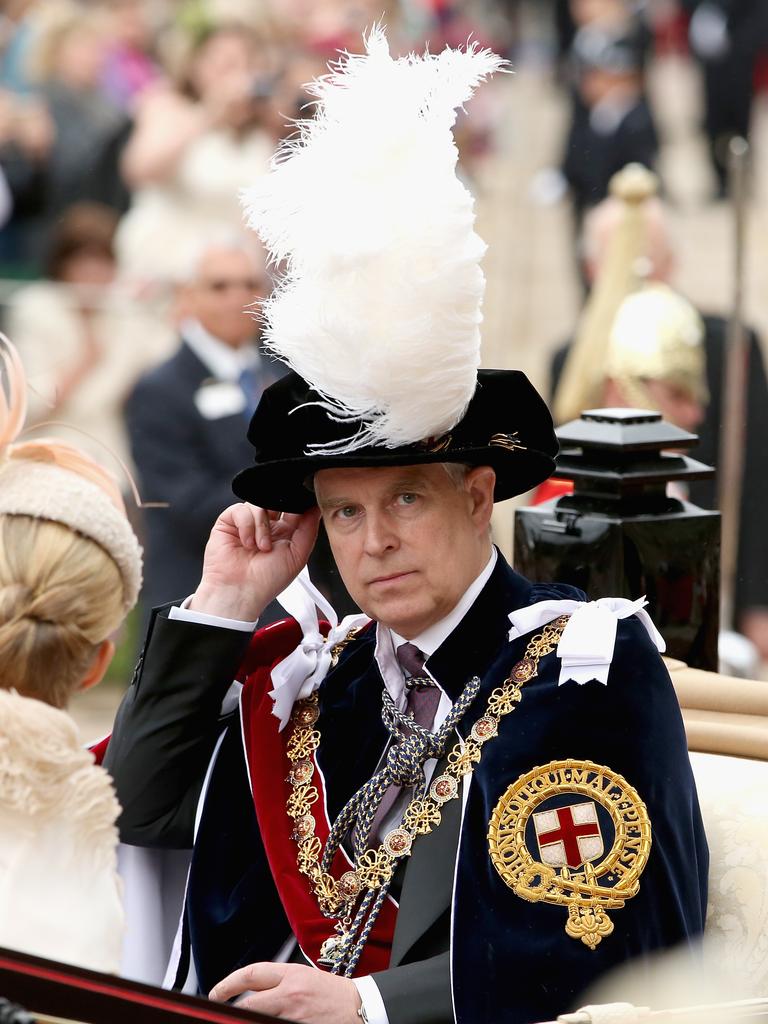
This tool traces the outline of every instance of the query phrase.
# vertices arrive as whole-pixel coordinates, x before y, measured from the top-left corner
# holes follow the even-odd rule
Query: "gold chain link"
[[[474,726],[470,737],[457,743],[449,754],[444,774],[432,780],[428,793],[421,799],[415,799],[408,806],[398,833],[407,833],[409,840],[400,854],[386,849],[384,845],[366,850],[357,861],[354,871],[345,872],[345,886],[321,869],[322,845],[314,833],[317,825],[311,808],[318,798],[317,788],[294,781],[293,769],[289,778],[293,788],[285,809],[295,824],[294,838],[298,844],[297,857],[299,871],[308,878],[321,911],[326,917],[351,916],[360,892],[377,889],[390,880],[397,860],[410,851],[411,842],[418,835],[426,835],[440,824],[443,804],[459,796],[462,777],[471,773],[481,760],[483,744],[497,735],[500,720],[514,710],[522,699],[521,687],[537,675],[539,660],[557,647],[569,616],[560,616],[529,641],[524,657],[514,665],[505,682],[491,692],[485,713]],[[319,697],[317,691],[295,705],[292,715],[293,730],[287,745],[287,756],[293,766],[313,754],[320,742],[320,732],[313,728],[319,714]],[[359,630],[353,630],[334,650],[338,654]]]

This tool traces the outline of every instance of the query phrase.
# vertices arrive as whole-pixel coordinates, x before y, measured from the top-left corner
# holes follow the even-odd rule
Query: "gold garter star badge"
[[[561,905],[568,909],[567,934],[593,949],[615,928],[606,911],[620,908],[639,891],[639,878],[647,862],[651,846],[651,826],[646,808],[635,789],[619,774],[589,761],[563,760],[536,767],[513,783],[499,800],[490,819],[488,836],[491,861],[506,885],[524,900]]]

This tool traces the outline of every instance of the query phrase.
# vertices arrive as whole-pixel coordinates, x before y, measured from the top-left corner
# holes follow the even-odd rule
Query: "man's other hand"
[[[359,1024],[358,1010],[362,1004],[356,987],[351,980],[328,974],[310,967],[302,965],[264,962],[250,965],[235,971],[216,985],[209,995],[210,1000],[224,1002],[241,995],[235,1006],[294,1021],[298,1024]]]
[[[265,608],[298,574],[307,562],[317,537],[320,515],[318,508],[314,508],[300,515],[271,512],[247,503],[238,503],[227,508],[216,521],[205,549],[202,579],[190,604],[190,609],[213,615],[250,622],[256,620]]]

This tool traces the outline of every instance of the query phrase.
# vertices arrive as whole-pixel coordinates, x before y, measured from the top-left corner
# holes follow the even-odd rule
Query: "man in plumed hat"
[[[489,537],[492,503],[524,492],[552,472],[557,446],[548,409],[522,373],[478,368],[482,244],[474,233],[471,201],[456,176],[451,113],[499,62],[476,50],[392,61],[381,32],[373,32],[365,56],[351,57],[317,86],[319,118],[248,197],[251,218],[287,274],[265,310],[270,344],[293,369],[265,392],[249,428],[256,463],[235,477],[236,503],[217,520],[207,547],[201,581],[193,597],[154,616],[139,669],[121,708],[106,755],[123,807],[122,838],[136,846],[194,847],[185,902],[168,983],[306,1024],[532,1021],[551,1018],[574,1004],[592,979],[616,964],[699,936],[705,916],[707,853],[678,704],[659,653],[664,644],[638,601],[606,600],[590,603],[574,588],[527,581],[509,568]],[[322,517],[344,584],[363,611],[340,622],[303,571]],[[276,596],[291,617],[258,630],[258,616]]]

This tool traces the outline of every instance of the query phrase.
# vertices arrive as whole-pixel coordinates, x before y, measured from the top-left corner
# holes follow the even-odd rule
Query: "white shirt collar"
[[[459,624],[476,600],[492,573],[498,558],[497,550],[494,546],[486,566],[465,592],[455,607],[446,617],[429,627],[411,641],[416,646],[428,657],[435,652]],[[400,707],[405,705],[404,678],[395,653],[397,647],[407,640],[378,623],[375,656],[385,685],[393,700]],[[435,728],[439,727],[439,719],[444,718],[452,703],[443,690],[440,706],[435,721]],[[447,700],[447,710],[443,707]],[[440,686],[439,680],[434,681]]]
[[[197,320],[190,318],[183,321],[180,329],[183,339],[197,357],[217,380],[238,382],[241,374],[246,369],[256,369],[260,360],[260,355],[257,347],[252,344],[247,344],[238,349],[233,348],[211,334]]]

